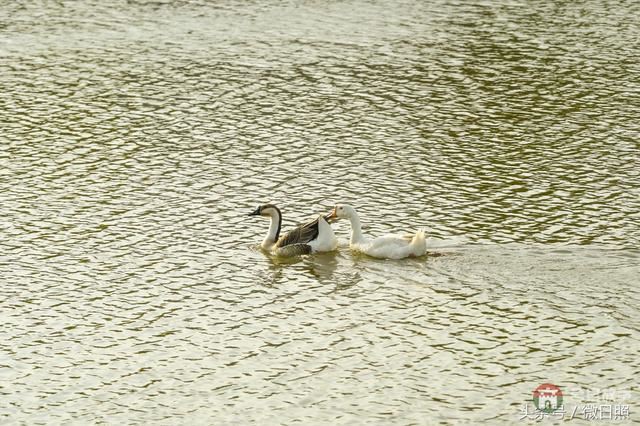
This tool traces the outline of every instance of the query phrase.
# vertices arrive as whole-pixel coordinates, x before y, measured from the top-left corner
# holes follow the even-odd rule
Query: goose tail
[[[426,234],[424,229],[420,229],[413,237],[411,241],[410,245],[413,249],[414,254],[419,255],[426,253]]]

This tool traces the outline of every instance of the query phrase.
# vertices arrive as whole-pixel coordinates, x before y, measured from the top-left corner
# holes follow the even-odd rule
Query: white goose
[[[337,204],[331,213],[328,217],[329,220],[333,219],[346,218],[350,219],[352,231],[350,242],[350,247],[355,250],[377,258],[399,259],[409,257],[425,255],[427,251],[425,235],[424,231],[420,230],[414,235],[405,236],[393,235],[386,235],[378,237],[374,239],[365,238],[362,234],[361,226],[358,214],[352,206],[344,204]]]
[[[269,251],[278,256],[293,256],[318,252],[331,251],[336,249],[338,243],[331,227],[327,222],[328,215],[325,217],[321,215],[316,219],[305,224],[298,226],[280,237],[282,218],[281,212],[275,205],[269,204],[264,204],[256,208],[249,216],[261,216],[270,217],[271,223],[266,236],[261,245],[263,249]]]

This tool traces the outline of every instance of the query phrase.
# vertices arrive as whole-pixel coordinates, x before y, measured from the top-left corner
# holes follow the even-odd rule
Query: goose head
[[[248,216],[257,216],[274,217],[281,216],[280,210],[276,206],[272,204],[264,204],[258,206],[254,211],[248,214]]]
[[[331,219],[350,218],[356,215],[355,209],[351,206],[347,204],[336,204],[330,216]]]

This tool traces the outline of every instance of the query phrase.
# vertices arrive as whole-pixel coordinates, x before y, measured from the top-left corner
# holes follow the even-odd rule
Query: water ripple
[[[536,4],[401,1],[394,4],[357,0],[347,4],[135,1],[115,5],[111,2],[12,2],[0,17],[3,131],[0,135],[0,277],[3,283],[0,371],[0,421],[11,423],[204,423],[210,418],[222,423],[377,423],[412,424],[490,422],[512,424],[537,385],[550,380],[564,388],[571,404],[583,402],[569,388],[637,390],[640,293],[637,287],[640,234],[639,100],[637,50],[639,6],[632,1]],[[339,200],[357,205],[368,234],[428,229],[431,257],[400,262],[369,259],[347,250],[348,223],[335,224],[342,243],[338,252],[296,259],[270,258],[256,248],[269,224],[246,215],[256,204],[270,201],[282,207],[285,229],[328,210]]]

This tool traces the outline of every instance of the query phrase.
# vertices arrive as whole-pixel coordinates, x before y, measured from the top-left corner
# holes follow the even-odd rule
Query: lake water
[[[0,424],[356,424],[517,423],[536,386],[551,382],[562,388],[567,411],[586,403],[630,404],[630,420],[639,421],[640,278],[640,3],[628,1],[534,2],[398,1],[288,2],[0,1]],[[345,201],[357,207],[367,235],[427,229],[430,256],[399,261],[377,260],[348,251],[348,222],[333,226],[343,243],[337,252],[290,259],[274,259],[257,249],[269,222],[246,216],[258,203],[274,202],[283,210],[285,230]]]

